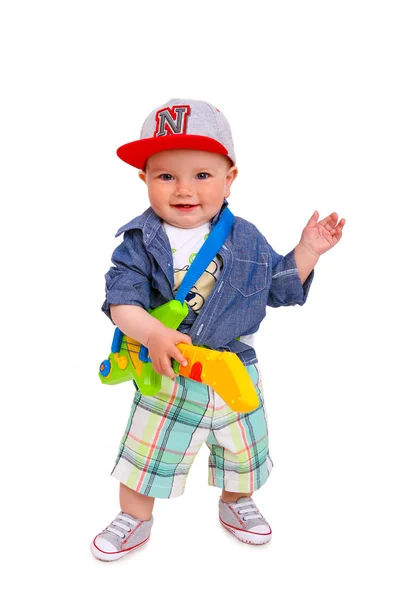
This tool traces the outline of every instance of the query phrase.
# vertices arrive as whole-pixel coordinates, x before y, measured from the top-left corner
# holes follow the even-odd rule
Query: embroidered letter
[[[182,134],[186,133],[187,122],[187,118],[190,113],[190,105],[181,105],[160,109],[156,114],[156,129],[154,133],[154,137],[164,136],[174,134]]]

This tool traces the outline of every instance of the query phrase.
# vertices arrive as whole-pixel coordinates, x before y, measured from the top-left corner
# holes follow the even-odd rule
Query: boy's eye
[[[169,181],[173,179],[172,175],[167,173],[164,173],[160,175],[160,179],[164,181]]]
[[[197,178],[200,179],[207,179],[209,176],[209,174],[205,172],[201,172],[197,174]]]

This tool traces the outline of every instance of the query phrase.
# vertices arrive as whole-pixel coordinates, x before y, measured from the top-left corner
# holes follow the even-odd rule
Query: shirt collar
[[[117,237],[123,233],[135,229],[139,229],[143,231],[145,244],[150,243],[161,225],[162,221],[150,206],[149,208],[140,215],[136,217],[118,229],[117,233],[114,236]],[[211,230],[219,220],[224,210],[228,205],[228,201],[224,199],[222,206],[218,213],[211,219]]]

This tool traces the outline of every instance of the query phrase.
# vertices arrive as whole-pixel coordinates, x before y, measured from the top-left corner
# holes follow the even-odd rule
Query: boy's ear
[[[144,182],[147,183],[146,178],[146,174],[145,172],[141,170],[138,174],[140,179]]]
[[[226,198],[228,198],[230,194],[230,189],[231,185],[236,178],[238,174],[238,169],[234,164],[228,171],[226,175],[225,184],[225,189],[224,194]]]

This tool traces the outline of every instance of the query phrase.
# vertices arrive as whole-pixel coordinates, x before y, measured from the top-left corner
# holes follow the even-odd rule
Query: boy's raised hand
[[[154,370],[161,375],[166,375],[172,379],[177,376],[172,367],[171,359],[177,360],[181,365],[185,366],[187,362],[177,347],[178,343],[192,344],[191,339],[188,335],[179,332],[169,328],[160,323],[148,334],[147,346]]]
[[[338,223],[338,215],[335,211],[320,221],[318,221],[319,215],[318,211],[315,211],[309,220],[301,235],[300,243],[319,256],[321,255],[336,245],[340,240],[342,236],[342,231],[345,224],[345,220],[343,217]]]

